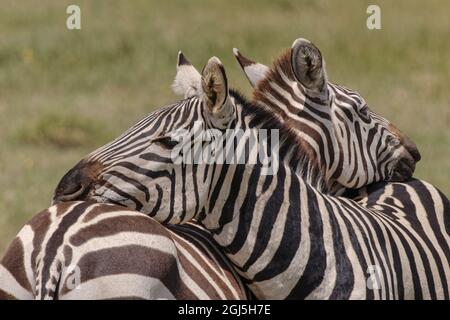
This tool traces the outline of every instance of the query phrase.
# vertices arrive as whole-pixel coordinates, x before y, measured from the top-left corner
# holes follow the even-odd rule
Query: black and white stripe
[[[23,227],[9,247],[0,264],[0,299],[181,299],[245,299],[249,297],[248,292],[226,257],[217,249],[209,233],[197,223],[191,223],[184,225],[165,227],[148,216],[116,205],[87,202],[66,202],[57,204],[38,214],[27,224]]]
[[[292,132],[292,128],[260,104],[250,103],[234,92],[222,99],[210,98],[222,97],[228,90],[223,69],[217,59],[211,59],[205,69],[202,79],[217,81],[216,85],[201,85],[206,94],[202,99],[194,98],[165,109],[143,121],[117,140],[93,153],[81,162],[62,181],[56,192],[55,199],[71,195],[66,193],[68,180],[80,180],[83,197],[94,199],[101,202],[114,202],[144,211],[160,221],[177,223],[197,218],[213,233],[214,237],[243,275],[255,294],[261,298],[403,298],[407,297],[448,298],[449,276],[449,238],[445,213],[449,201],[442,195],[432,197],[436,202],[436,217],[430,217],[428,212],[420,211],[414,216],[372,209],[351,200],[327,195],[318,186],[318,182],[325,180],[315,162],[305,171],[305,156],[309,150]],[[279,130],[283,140],[279,154],[281,166],[275,176],[262,176],[260,166],[230,165],[175,165],[170,162],[170,133],[182,126],[189,127],[194,119],[203,121],[205,129],[219,122],[233,129],[263,128]],[[380,266],[382,280],[379,291],[374,291],[366,286],[366,267]],[[396,145],[383,141],[385,148],[407,149],[397,136]],[[387,161],[397,164],[402,155],[391,151]],[[195,115],[188,121],[179,123],[175,120],[185,113]],[[97,169],[94,176],[90,175],[93,167]],[[394,135],[390,130],[392,136],[382,135],[387,140]],[[238,144],[246,144],[245,137]],[[160,129],[158,136],[153,133]]]
[[[358,188],[374,182],[386,180],[404,180],[410,177],[420,156],[416,146],[389,121],[371,111],[362,97],[355,91],[328,81],[323,58],[318,48],[305,39],[297,39],[291,48],[279,57],[271,68],[246,58],[235,48],[234,53],[241,67],[254,87],[254,101],[264,106],[269,112],[273,112],[295,132],[301,142],[324,173],[329,192],[336,193],[343,188]]]

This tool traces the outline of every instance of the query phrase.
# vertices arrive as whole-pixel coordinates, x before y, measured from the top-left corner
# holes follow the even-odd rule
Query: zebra
[[[294,73],[299,73],[300,79],[305,77],[301,70],[295,71],[282,63],[287,62],[289,58],[282,55],[276,63],[276,70],[255,62],[241,55],[238,49],[233,49],[236,58],[250,82],[255,89],[253,95],[254,101],[262,104],[271,111],[276,110],[282,119],[288,123],[301,139],[304,135],[303,130],[309,135],[322,134],[323,143],[316,145],[306,142],[323,169],[330,184],[334,181],[339,185],[349,188],[356,188],[368,185],[373,182],[388,180],[394,181],[405,180],[410,177],[415,168],[415,163],[419,161],[421,157],[416,145],[405,135],[400,132],[395,125],[371,111],[366,102],[358,93],[348,88],[328,82],[325,70],[325,62],[319,49],[307,39],[300,38],[296,40],[300,43],[303,51],[293,56],[309,55],[310,59],[305,61],[317,74],[317,80],[322,83],[306,83],[302,86],[298,85]],[[376,152],[385,145],[377,144],[374,134],[384,134],[372,128],[367,131],[360,124],[364,121],[369,121],[375,119],[383,124],[395,135],[386,138],[388,144],[402,144],[406,150],[405,155],[399,163],[396,172],[385,172],[383,177],[383,168],[375,168],[379,163],[373,160],[382,155]],[[334,150],[341,150],[339,143],[352,144],[344,148],[347,152],[332,155]],[[358,143],[367,139],[372,148],[361,148]],[[335,135],[342,135],[347,136],[347,141],[336,139]],[[319,108],[331,108],[330,112],[324,111]],[[344,119],[343,121],[334,121],[333,117]],[[296,63],[292,60],[291,64],[295,67]],[[319,121],[320,129],[315,125]],[[340,160],[344,165],[338,166]],[[355,113],[358,121],[354,121]]]
[[[148,214],[161,222],[177,224],[196,218],[210,231],[258,298],[332,298],[336,299],[421,298],[448,298],[449,269],[448,265],[449,253],[448,216],[439,213],[448,209],[448,200],[435,203],[437,216],[416,214],[405,216],[364,207],[352,200],[327,194],[337,184],[345,184],[333,170],[323,176],[317,163],[327,159],[327,152],[317,153],[308,143],[299,143],[298,135],[263,104],[248,101],[234,90],[229,90],[224,66],[213,56],[203,70],[201,80],[202,98],[192,98],[160,110],[139,122],[115,140],[85,157],[64,176],[55,190],[54,201],[87,199],[124,205]],[[261,174],[261,165],[219,164],[178,164],[172,162],[171,152],[177,144],[172,135],[178,128],[191,126],[199,120],[204,128],[218,129],[264,128],[280,130],[279,170],[273,176]],[[372,179],[402,180],[411,177],[417,157],[406,139],[385,120],[368,112],[362,103],[357,110],[340,103],[353,118],[368,117],[359,125],[362,132],[370,132],[369,139],[359,135],[369,146],[358,141],[362,148],[377,145],[369,151],[377,157],[371,157],[355,168],[366,168],[374,161]],[[320,52],[308,42],[298,38],[291,48],[275,64],[272,72],[283,71],[278,80],[290,75],[296,95],[301,93],[322,112],[327,111],[318,103],[329,97],[328,103],[339,109],[335,101],[345,99],[344,90],[336,96],[327,81]],[[366,286],[365,270],[372,266],[379,266],[380,289],[372,290]],[[235,151],[239,152],[248,141],[248,137],[239,137]],[[368,152],[354,148],[354,157],[361,157]],[[355,170],[353,182],[357,182],[363,170]],[[349,145],[341,142],[341,151],[346,152]],[[328,165],[336,165],[331,161],[324,161]]]
[[[0,299],[220,299],[233,300],[251,298],[250,293],[241,280],[228,260],[217,247],[208,232],[198,224],[188,223],[184,225],[164,226],[147,215],[113,204],[80,201],[76,202],[60,202],[34,216],[31,221],[24,226],[10,245],[0,264]]]
[[[369,186],[365,186],[358,189],[356,186],[346,185],[351,188],[345,191],[346,196],[358,201],[365,206],[376,205],[376,210],[391,210],[390,205],[399,204],[404,204],[401,206],[396,206],[396,210],[402,211],[407,215],[409,211],[422,210],[424,215],[428,212],[432,212],[436,210],[435,203],[441,201],[445,204],[448,200],[446,198],[440,199],[441,195],[440,191],[425,181],[421,181],[414,179],[408,181],[392,183],[380,182]],[[234,47],[233,52],[242,70],[248,79],[255,91],[254,97],[256,101],[267,100],[272,95],[281,94],[285,95],[289,90],[289,83],[284,83],[283,87],[286,92],[281,91],[277,93],[271,92],[275,90],[271,85],[268,85],[271,71],[269,67],[242,55],[238,49]],[[286,112],[278,107],[278,104],[269,104],[265,105],[282,115],[282,119],[293,125],[293,130],[301,130],[301,126],[295,127],[295,119],[302,111],[298,105],[293,104],[291,109]],[[414,143],[406,137],[406,144],[409,150],[416,161],[420,161],[420,155]],[[419,200],[418,194],[421,198],[416,209],[411,204],[412,199]],[[356,103],[360,102],[357,94],[351,95],[356,98]],[[344,88],[345,92],[350,92],[350,89]],[[440,214],[449,214],[447,210]],[[398,130],[392,125],[391,125],[394,130]],[[370,116],[376,116],[372,112]],[[405,204],[410,202],[410,206]]]
[[[138,212],[108,204],[60,202],[38,214],[27,224],[21,230],[9,247],[0,264],[0,299],[108,299],[112,298],[179,299],[248,299],[252,297],[250,292],[244,285],[228,260],[219,250],[208,232],[199,224],[193,221],[183,225],[163,226],[153,219]],[[181,92],[177,86],[188,85],[192,82],[189,76],[192,67],[182,53],[178,52],[177,73],[173,88],[175,93],[187,96],[195,95],[188,86]],[[47,252],[55,245],[47,241],[55,238],[62,239],[57,249],[60,253],[51,258]],[[91,246],[81,246],[72,244],[85,236],[88,229]],[[79,285],[69,287],[75,276],[79,276]],[[46,284],[42,285],[43,274],[47,274]],[[87,261],[95,267],[84,267]],[[77,267],[67,272],[68,265]],[[136,241],[136,234],[144,241]],[[73,275],[74,270],[79,270],[79,275]],[[72,222],[68,224],[62,222],[68,219]],[[170,250],[160,251],[168,246]],[[87,218],[95,214],[95,219]],[[126,281],[127,285],[118,285]],[[135,257],[131,261],[128,257]]]
[[[325,172],[321,177],[326,185],[321,187],[321,191],[333,194],[338,193],[329,185],[340,185],[349,188],[357,188],[377,181],[390,180],[405,180],[412,176],[416,162],[420,160],[420,155],[414,143],[387,120],[369,111],[364,99],[355,92],[348,89],[339,93],[333,93],[327,88],[328,98],[318,96],[313,92],[299,105],[303,108],[317,107],[318,110],[314,120],[319,124],[310,121],[311,128],[306,128],[305,121],[296,126],[290,125],[291,130],[295,130],[298,137],[296,141],[305,149],[305,161],[309,161],[315,170]],[[143,119],[115,140],[85,157],[61,179],[54,193],[54,202],[86,198],[95,179],[106,167],[102,160],[112,154],[117,150],[121,151],[119,147],[133,138],[133,133],[141,128],[150,131],[142,133],[142,138],[158,137],[157,144],[166,141],[171,137],[163,137],[164,132],[178,126],[189,128],[201,115],[197,105],[201,90],[200,75],[182,54],[180,65],[183,71],[178,73],[174,85],[174,91],[191,98],[161,109]],[[305,95],[301,96],[302,85],[294,79],[292,85],[296,85],[291,100],[287,101],[284,97],[280,97],[284,104],[272,99],[274,104],[269,106],[257,100],[259,106],[281,121],[290,124],[291,120],[282,121],[282,118],[299,111],[287,112],[293,109],[293,101],[299,106],[298,102],[292,99],[305,99]],[[134,146],[128,148],[131,156],[139,155],[139,151],[146,145],[138,139],[133,139]],[[319,109],[329,107],[327,103],[336,109],[332,119]],[[356,146],[367,138],[371,144],[370,149]],[[338,127],[332,132],[328,127],[325,133],[318,130],[326,128],[321,122]],[[355,128],[347,128],[348,122],[344,115],[354,122]],[[313,134],[309,136],[299,130],[305,128]],[[323,146],[331,140],[331,134],[333,148]],[[255,91],[254,95],[264,95],[264,90]],[[311,117],[311,108],[302,118]],[[113,159],[107,159],[111,162],[121,158],[115,154]],[[323,105],[318,103],[319,98],[324,98]],[[278,60],[286,60],[286,53]],[[335,152],[339,152],[342,157],[336,157]],[[280,78],[269,85],[276,85]],[[349,173],[351,181],[343,173]],[[327,82],[332,88],[338,86]],[[134,204],[140,208],[139,200]],[[327,78],[324,69],[322,77]],[[279,73],[274,72],[274,78]],[[193,95],[189,90],[198,94]],[[283,73],[279,77],[286,77]],[[336,180],[343,180],[339,184]]]
[[[17,267],[17,259],[10,259],[13,251],[15,256],[16,254],[25,251],[32,252],[36,249],[39,254],[33,253],[34,256],[43,256],[44,247],[40,244],[37,249],[30,246],[33,242],[22,240],[30,238],[24,236],[25,230],[36,229],[35,224],[41,218],[34,218],[21,232],[11,246],[4,258],[2,266],[4,272],[8,277],[4,276],[3,279],[9,279],[9,281],[3,284],[3,298],[7,297],[24,298],[57,298],[61,299],[76,298],[101,298],[122,297],[149,298],[153,297],[162,298],[171,297],[206,298],[214,298],[216,293],[221,291],[211,290],[210,281],[199,282],[198,286],[202,287],[203,291],[197,289],[194,296],[184,296],[180,294],[180,290],[169,286],[163,290],[165,294],[161,294],[160,290],[154,290],[155,284],[150,285],[149,281],[143,281],[142,285],[130,286],[126,286],[124,291],[122,287],[117,285],[114,278],[109,274],[99,273],[89,272],[90,267],[86,274],[86,268],[82,268],[83,272],[80,276],[89,279],[89,285],[83,285],[84,290],[79,290],[69,292],[67,285],[60,290],[60,284],[57,289],[55,283],[66,283],[69,279],[73,279],[72,275],[68,276],[60,270],[56,270],[55,265],[61,264],[61,258],[57,257],[53,260],[46,259],[47,263],[39,263],[40,266],[39,271],[34,270],[33,274],[40,273],[49,272],[53,273],[51,277],[53,282],[50,286],[46,286],[42,292],[42,287],[24,292],[23,287],[34,288],[36,281],[33,277],[29,277],[26,285],[20,285],[19,280],[13,281],[15,275],[17,279],[26,279],[20,272],[14,272],[14,270],[33,270],[33,265],[36,265],[36,260],[25,262],[22,255],[19,264],[24,264],[20,267]],[[173,87],[174,91],[178,94],[188,98],[199,94],[201,77],[197,70],[191,65],[180,51],[178,55],[177,72]],[[210,261],[209,257],[214,256],[213,248],[216,246],[213,241],[204,234],[204,230],[196,223],[190,223],[183,226],[169,226],[169,232],[180,234],[179,228],[184,228],[184,234],[189,234],[190,238],[185,237],[185,245],[189,253],[191,242],[204,243],[206,254],[204,258],[204,251],[197,250],[196,254],[190,255],[190,261],[195,261],[197,266],[203,265],[205,261]],[[221,275],[216,282],[218,282],[220,288],[225,288],[220,298],[237,298],[248,297],[241,285],[236,291],[236,277],[226,260],[219,254],[214,260],[221,262],[219,268]],[[92,259],[92,257],[97,257],[96,253],[106,249],[102,247],[99,248],[95,247],[77,254],[78,257],[82,257],[87,256],[91,257],[90,262],[96,265],[102,265],[111,264],[112,259],[116,259],[119,251],[123,250],[123,246],[114,246],[109,241],[108,248],[108,258],[101,254],[101,259]],[[113,244],[125,240],[131,242],[118,232],[123,231],[122,226],[115,225],[111,223],[112,219],[101,219],[101,229],[110,228],[110,233],[114,235]],[[140,268],[138,272],[135,267],[139,266],[139,262],[134,264],[120,265],[120,271],[127,271],[126,277],[132,279],[137,276],[136,273],[142,274],[154,270],[151,268]],[[84,211],[79,209],[82,205],[80,204],[68,210],[67,205],[60,209],[60,205],[48,209],[44,212],[57,212],[59,217],[72,215],[72,211],[85,215]],[[70,232],[75,233],[71,238],[77,237],[77,232],[85,227],[80,223],[84,220],[79,218],[73,221]],[[106,208],[102,209],[97,205],[94,212],[113,214],[121,214],[122,210],[111,208]],[[147,262],[149,256],[153,259],[155,255],[148,255],[141,258],[137,249],[132,250],[128,250],[128,254],[138,260],[141,259]],[[60,228],[58,223],[58,227],[40,231],[41,232],[51,232],[52,235],[59,235],[67,231]],[[174,278],[183,280],[192,268],[184,268],[182,273],[178,272],[174,273]],[[43,239],[50,239],[50,235],[43,235],[35,232],[32,237]],[[140,227],[139,232],[144,229],[147,236],[152,236],[152,228]],[[62,241],[60,248],[73,247],[69,241]],[[88,212],[93,209],[94,205],[88,205],[83,209]],[[140,243],[129,247],[143,249]],[[192,279],[199,279],[198,273],[193,272]],[[230,292],[241,292],[241,295],[226,295]],[[179,254],[173,254],[174,261],[179,261]],[[133,212],[127,212],[129,219],[136,214]],[[176,238],[168,240],[174,242],[176,247],[177,243]],[[17,250],[18,243],[21,243],[21,249]],[[173,269],[166,265],[160,268]],[[139,214],[137,220],[144,219]],[[71,250],[81,251],[78,247]],[[119,255],[119,259],[124,259],[123,255]],[[97,223],[92,225],[97,227],[100,222]],[[157,224],[154,220],[150,225]],[[175,296],[170,293],[175,291]],[[207,294],[200,295],[198,292]],[[159,225],[157,229],[163,227]],[[27,267],[27,263],[32,265]],[[135,283],[131,279],[130,283]],[[123,274],[119,277],[125,277]],[[14,260],[14,264],[10,263]],[[159,266],[162,264],[160,260]],[[96,287],[95,291],[92,287]]]
[[[411,179],[403,182],[381,182],[355,190],[353,189],[347,190],[346,196],[350,197],[368,209],[373,209],[378,211],[387,213],[395,211],[398,215],[420,215],[445,216],[450,214],[450,207],[447,199],[442,193],[429,183],[415,179]],[[262,64],[249,59],[241,54],[237,48],[233,48],[233,52],[238,62],[251,84],[255,90],[261,90],[264,94],[268,95],[267,89],[269,86],[262,84],[263,89],[258,88],[257,83],[267,81],[270,72],[270,68]],[[272,111],[282,114],[285,118],[297,116],[301,111],[300,109],[295,112],[290,109],[286,113],[278,108],[278,104],[270,105]],[[190,86],[185,85],[183,86],[193,88],[198,87],[199,78],[193,76],[198,73],[191,65]],[[420,155],[414,144],[408,138],[407,143],[411,152],[418,161],[420,160]],[[448,234],[450,229],[447,222],[446,228]],[[254,94],[257,100],[258,94]]]
[[[175,79],[173,88],[175,92],[187,98],[197,94],[199,86],[200,80],[200,74],[196,70],[187,60],[180,51],[177,66],[177,75]],[[88,290],[82,291],[75,291],[78,295],[67,295],[67,292],[63,292],[58,294],[58,298],[82,297],[83,298],[101,298],[112,297],[107,295],[112,294],[110,289],[108,290],[101,290],[103,291],[101,295],[92,295],[92,292]],[[138,286],[138,288],[133,287],[127,291],[136,292],[143,292],[142,288],[146,286]],[[100,288],[102,288],[111,283],[106,281],[103,276]],[[210,238],[208,243],[208,238],[204,237],[203,241],[206,241],[210,246],[209,248],[215,247],[213,243]],[[202,252],[198,252],[198,255],[191,256],[191,260],[198,260],[199,255],[201,259]],[[9,267],[10,270],[16,270],[27,269],[25,268],[15,268],[6,263],[3,264]],[[114,247],[109,247],[110,257],[114,258]],[[12,244],[10,252],[22,252],[19,250],[17,250],[15,245]],[[103,228],[108,227],[109,221],[111,220],[102,221]],[[187,231],[192,231],[192,228],[200,228],[196,223],[194,226],[188,225],[187,226],[190,230]],[[62,275],[60,271],[56,277],[56,278],[61,280],[62,279],[62,283],[65,283],[64,278],[60,278]],[[9,285],[9,290],[15,291],[19,291],[20,286],[15,286],[16,290],[12,290],[13,286]],[[90,282],[95,277],[91,274],[83,276],[90,278]],[[27,248],[27,244],[22,242],[22,247],[30,251],[30,248]],[[191,232],[191,236],[195,238],[198,232]],[[32,293],[28,293],[28,294],[21,297],[33,297]],[[230,272],[222,272],[222,274],[234,274],[230,268]],[[57,228],[52,231],[54,233],[60,232],[62,231]],[[116,288],[116,291],[119,291],[122,297],[125,297],[124,293]],[[62,210],[59,208],[50,208],[49,211],[58,210]],[[135,251],[130,254],[137,257],[139,256]],[[22,239],[24,237],[19,234],[18,239]],[[224,281],[222,282],[221,287],[228,282]],[[133,272],[129,272],[133,277],[135,271],[131,271]],[[76,223],[72,228],[79,227]],[[35,237],[44,237],[41,235],[35,235]],[[100,263],[105,263],[104,257]],[[12,259],[5,258],[5,261],[8,261]],[[45,267],[41,267],[41,272],[42,272]],[[39,296],[39,291],[38,289],[36,295]],[[233,283],[233,279],[227,283]],[[16,297],[20,297],[20,295],[16,293]],[[208,297],[214,297],[214,295],[208,295]],[[223,266],[228,266],[225,262]],[[115,287],[113,285],[107,288]],[[145,297],[150,297],[150,295],[146,295]],[[174,226],[173,228],[180,227],[178,226]],[[95,210],[99,210],[98,206]],[[33,222],[29,224],[33,226]],[[88,252],[92,256],[92,252]],[[201,261],[200,261],[198,265],[201,265]],[[149,271],[148,267],[145,271]],[[228,271],[226,267],[224,271]],[[32,266],[36,263],[31,263]],[[17,278],[20,278],[20,273]],[[157,293],[157,290],[152,291]],[[88,206],[86,210],[90,209]],[[14,278],[10,276],[9,279]],[[116,295],[117,297],[117,292],[114,292]],[[84,267],[82,271],[85,271]],[[55,295],[54,291],[52,294]],[[97,274],[96,276],[101,276]],[[201,233],[201,229],[199,232]],[[175,254],[175,258],[177,257]],[[165,292],[169,292],[168,290]],[[205,290],[207,293],[209,292]],[[150,231],[146,230],[148,232]],[[142,259],[145,260],[145,258]],[[179,297],[181,296],[177,295]]]

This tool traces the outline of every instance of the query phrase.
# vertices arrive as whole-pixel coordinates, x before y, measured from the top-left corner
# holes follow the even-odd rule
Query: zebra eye
[[[392,139],[389,143],[390,146],[393,147],[397,146],[399,143],[399,141],[398,140],[394,138],[395,139]]]
[[[167,149],[173,149],[179,142],[175,140],[171,140],[173,139],[169,136],[162,136],[164,137],[159,137],[153,140],[152,142],[159,145],[164,148]]]
[[[388,137],[387,139],[387,143],[390,147],[394,147],[398,145],[399,143],[399,142],[396,138],[391,136],[392,137]]]
[[[362,115],[367,116],[369,115],[369,109],[367,105],[363,105],[360,109],[359,111]]]

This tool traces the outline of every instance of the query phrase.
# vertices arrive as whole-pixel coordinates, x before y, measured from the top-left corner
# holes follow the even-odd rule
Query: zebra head
[[[325,174],[325,179],[331,190],[337,190],[341,188],[358,188],[371,183],[384,180],[391,181],[402,181],[411,177],[415,169],[416,162],[420,160],[420,154],[415,144],[389,121],[371,111],[366,102],[356,91],[329,82],[325,68],[325,62],[319,49],[308,40],[300,38],[295,40],[291,48],[279,57],[271,68],[244,57],[237,49],[233,50],[240,65],[254,89],[254,101],[261,103],[270,111],[276,113],[297,135],[308,152],[311,161],[316,162]]]
[[[211,129],[224,130],[235,117],[234,99],[230,97],[225,69],[217,57],[211,58],[205,66],[201,75],[188,63],[184,56],[179,53],[178,70],[174,85],[174,90],[185,95],[187,99],[155,111],[129,129],[116,139],[88,155],[64,175],[54,192],[53,202],[80,200],[91,200],[119,204],[152,215],[158,213],[158,220],[168,222],[188,221],[202,209],[199,204],[204,203],[203,198],[208,194],[210,174],[205,173],[205,178],[197,179],[197,173],[208,165],[192,165],[176,164],[173,158],[173,150],[180,144],[177,140],[186,131]],[[190,197],[189,188],[195,189]],[[198,128],[198,123],[203,128]]]

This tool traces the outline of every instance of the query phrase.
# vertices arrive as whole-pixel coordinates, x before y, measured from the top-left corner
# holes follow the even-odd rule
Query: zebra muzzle
[[[98,177],[98,174],[101,170],[102,166],[96,163],[82,161],[76,165],[63,176],[55,190],[52,204],[60,202],[69,201],[86,200],[92,186]]]
[[[395,166],[391,181],[403,181],[407,180],[412,177],[413,174],[415,170],[415,162],[412,157],[408,155],[397,162],[396,166]]]

